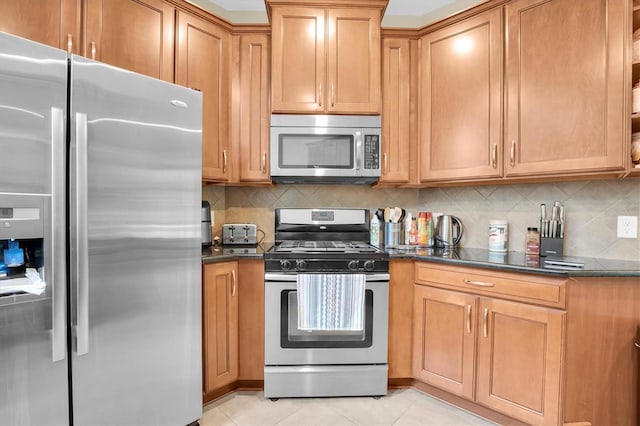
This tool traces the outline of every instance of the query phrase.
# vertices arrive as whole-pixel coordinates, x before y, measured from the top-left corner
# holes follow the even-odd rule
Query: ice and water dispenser
[[[10,195],[2,194],[0,198],[0,299],[11,295],[30,294],[40,294],[44,291],[45,249],[46,237],[44,224],[50,197],[34,195]]]

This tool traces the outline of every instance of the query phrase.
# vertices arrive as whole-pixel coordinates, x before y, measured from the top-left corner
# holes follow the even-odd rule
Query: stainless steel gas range
[[[264,394],[267,398],[295,397],[385,395],[387,391],[388,286],[389,280],[388,254],[369,244],[369,211],[365,209],[277,209],[275,221],[275,245],[265,255],[265,349]]]

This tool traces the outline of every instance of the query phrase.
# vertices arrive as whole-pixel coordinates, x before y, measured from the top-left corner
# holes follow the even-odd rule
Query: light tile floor
[[[272,401],[263,397],[263,393],[258,391],[241,391],[228,395],[205,406],[203,415],[200,422],[201,426],[226,425],[397,425],[487,426],[496,424],[413,389],[398,389],[389,391],[388,395],[377,400],[370,397],[326,398],[291,398]]]

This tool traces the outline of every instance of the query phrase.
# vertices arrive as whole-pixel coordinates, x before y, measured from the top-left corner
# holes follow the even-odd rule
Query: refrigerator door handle
[[[59,108],[51,108],[51,196],[51,243],[52,269],[51,273],[52,303],[52,361],[57,362],[65,359],[66,353],[66,265],[65,211],[66,196],[65,191],[66,186],[65,177],[65,164],[64,111]]]
[[[76,295],[77,299],[76,350],[78,355],[83,355],[89,353],[89,309],[88,305],[89,299],[88,294],[89,288],[88,257],[88,227],[87,223],[88,197],[87,165],[88,135],[87,115],[83,113],[76,113],[76,156],[75,160],[76,176],[76,265]]]

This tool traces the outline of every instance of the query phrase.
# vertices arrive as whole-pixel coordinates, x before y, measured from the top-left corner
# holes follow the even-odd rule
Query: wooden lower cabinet
[[[262,259],[248,259],[238,261],[239,299],[239,380],[243,382],[244,386],[261,387],[261,382],[264,378],[264,263]]]
[[[239,302],[238,291],[238,265],[236,261],[206,264],[203,268],[203,371],[204,397],[222,387],[237,381],[239,376],[238,337],[238,318]]]
[[[413,369],[415,378],[424,382],[469,399],[473,399],[474,386],[475,340],[476,336],[475,321],[471,319],[476,313],[477,297],[462,293],[436,289],[420,285],[415,285],[414,292],[414,344]]]
[[[487,407],[497,412],[532,425],[561,425],[562,381],[566,314],[564,310],[499,299],[484,295],[439,288],[448,283],[433,283],[434,287],[417,283],[414,287],[413,374],[415,379]],[[483,280],[483,286],[495,283]]]
[[[480,298],[478,312],[479,318],[477,330],[478,338],[476,401],[502,413],[531,424],[552,425],[562,423],[560,415],[562,363],[563,354],[565,313],[558,310],[502,300]]]
[[[402,384],[398,379],[410,379],[412,375],[412,324],[413,320],[412,309],[414,274],[414,261],[407,259],[394,259],[389,262],[390,281],[389,286],[389,313],[388,336],[388,378],[391,385]]]

